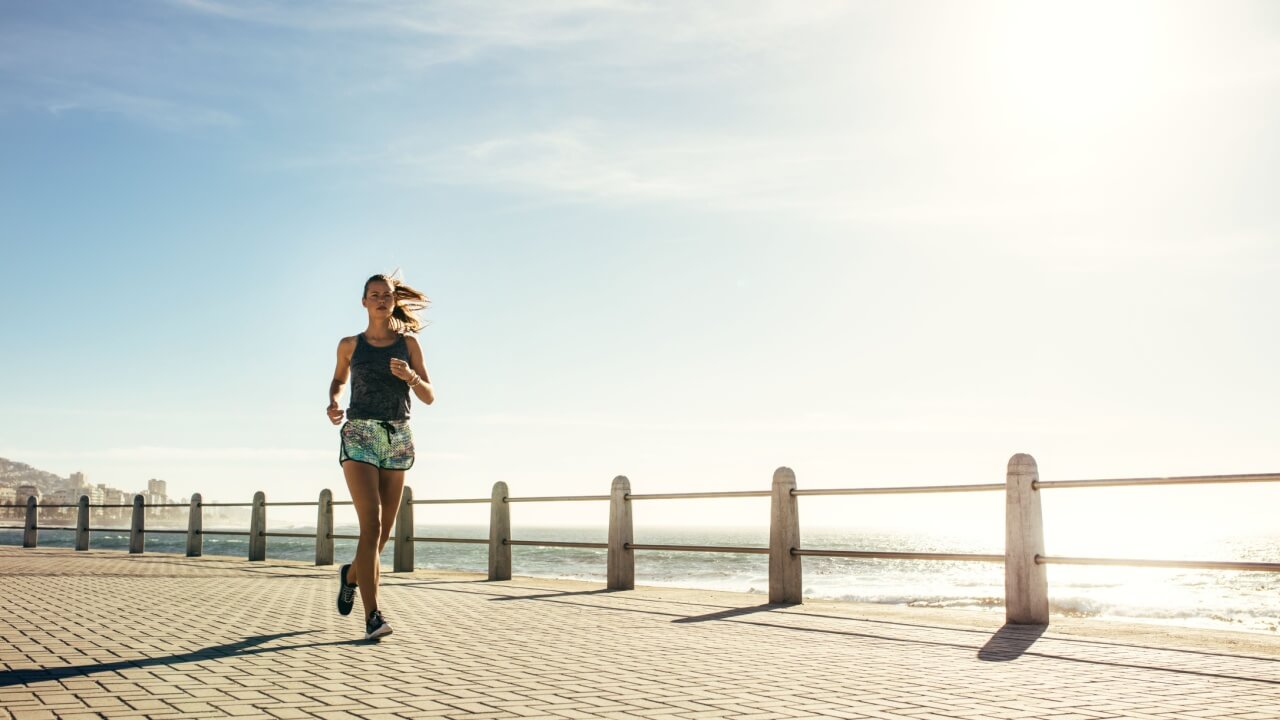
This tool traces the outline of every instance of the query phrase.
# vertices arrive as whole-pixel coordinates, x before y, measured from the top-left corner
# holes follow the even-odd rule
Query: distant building
[[[19,505],[25,508],[29,497],[35,497],[38,504],[41,500],[41,494],[38,487],[34,485],[21,485],[16,488],[15,495],[15,504]]]
[[[125,505],[132,503],[132,497],[128,495],[123,491],[116,489],[103,487],[103,505]],[[108,507],[103,509],[103,517],[113,521],[118,521],[130,514],[132,510],[122,507]]]
[[[73,488],[80,488],[87,487],[88,483],[85,475],[81,472],[75,472],[70,475],[70,482]]]
[[[156,506],[164,502],[164,496],[149,491],[138,493],[144,497],[145,515],[149,518],[156,518],[160,513],[164,509]]]
[[[76,508],[66,507],[48,507],[55,506],[78,505],[80,494],[77,490],[70,488],[63,488],[47,494],[37,503],[43,507],[39,511],[41,516],[66,516],[76,512]]]
[[[148,482],[147,492],[163,497],[167,497],[167,481],[156,479],[150,479]]]

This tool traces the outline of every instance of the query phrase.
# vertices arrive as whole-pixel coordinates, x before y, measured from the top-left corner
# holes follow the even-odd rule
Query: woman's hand
[[[337,425],[341,423],[344,416],[344,412],[338,405],[337,401],[333,399],[327,408],[327,414],[332,424]]]
[[[406,361],[398,358],[392,358],[390,361],[390,371],[396,377],[408,383],[413,383],[420,376],[411,369]]]

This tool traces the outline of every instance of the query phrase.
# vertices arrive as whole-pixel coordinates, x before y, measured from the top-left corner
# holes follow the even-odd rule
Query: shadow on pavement
[[[305,634],[313,631],[299,631],[251,637],[241,641],[170,656],[149,658],[140,658],[82,665],[0,671],[0,687],[10,686],[88,676],[97,673],[157,666],[168,666],[204,660],[214,660],[310,647],[369,644],[377,641],[353,640],[259,648],[254,647],[273,640]]]
[[[730,609],[698,616],[684,617],[671,621],[678,624],[723,620],[761,612],[765,612],[790,606],[774,604],[763,604],[758,606]]]
[[[533,600],[571,596],[595,595],[615,593],[621,591],[605,589],[597,589],[595,590],[555,592],[537,595],[519,595],[497,596],[489,598],[490,601]]]
[[[984,645],[978,652],[977,656],[980,660],[992,662],[1002,662],[1014,660],[1023,655],[1043,634],[1048,628],[1044,625],[1016,625],[1006,624],[999,629]]]

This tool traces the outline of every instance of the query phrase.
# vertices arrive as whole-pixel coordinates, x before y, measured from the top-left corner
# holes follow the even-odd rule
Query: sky
[[[0,2],[0,376],[8,380],[0,414],[0,456],[132,491],[162,477],[176,497],[199,491],[207,501],[312,500],[323,487],[344,495],[335,429],[323,415],[338,339],[365,329],[359,291],[366,276],[396,269],[433,299],[421,340],[438,401],[412,410],[419,459],[407,478],[417,497],[486,497],[499,479],[517,495],[605,494],[614,475],[627,475],[635,492],[767,489],[775,467],[792,466],[802,488],[1001,482],[1011,454],[1032,453],[1045,480],[1279,471],[1280,334],[1273,331],[1280,265],[1280,11],[1274,3],[541,2],[308,3],[163,0],[94,4]],[[1280,487],[1234,486],[1195,490],[1057,491],[1044,499],[1051,537],[1269,528]],[[802,500],[803,523],[1001,534],[1003,498],[994,495]],[[635,512],[639,524],[766,523],[767,502],[683,501],[645,504]],[[605,524],[606,506],[516,505],[515,524]],[[487,521],[485,507],[419,508],[419,523]]]

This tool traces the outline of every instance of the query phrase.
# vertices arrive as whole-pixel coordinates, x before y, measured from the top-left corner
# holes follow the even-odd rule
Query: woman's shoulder
[[[341,338],[338,346],[340,351],[346,352],[348,354],[354,350],[358,342],[360,335],[355,335]]]

